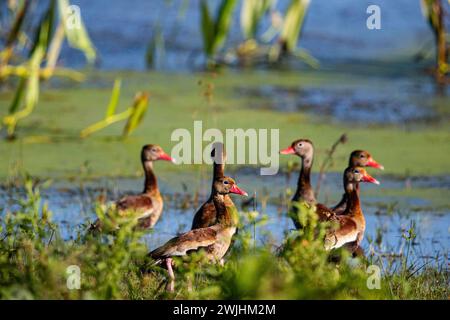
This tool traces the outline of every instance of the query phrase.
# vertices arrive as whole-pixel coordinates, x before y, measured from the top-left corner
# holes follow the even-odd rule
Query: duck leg
[[[175,277],[172,266],[172,258],[167,258],[165,262],[166,262],[166,266],[168,271],[169,276],[169,280],[166,286],[166,290],[170,292],[174,292],[175,278]]]

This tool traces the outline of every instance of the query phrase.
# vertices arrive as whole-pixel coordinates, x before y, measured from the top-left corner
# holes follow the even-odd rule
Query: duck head
[[[244,190],[240,189],[232,178],[228,177],[224,176],[226,177],[220,177],[215,180],[214,184],[214,188],[216,192],[222,195],[226,195],[227,194],[232,193],[244,196],[248,195]]]
[[[174,159],[164,152],[162,148],[158,145],[154,144],[150,144],[143,146],[141,153],[141,158],[142,162],[148,162],[160,160],[171,161],[169,162],[175,163],[175,159]]]
[[[282,150],[280,150],[280,154],[295,154],[302,158],[306,157],[307,156],[312,156],[314,149],[312,141],[311,141],[307,139],[299,139],[292,142],[291,146],[288,147]]]
[[[375,161],[372,157],[369,152],[362,150],[356,150],[351,153],[349,161],[349,166],[357,167],[371,167],[379,169],[384,170],[384,166]]]
[[[380,182],[368,174],[366,170],[364,168],[360,167],[350,167],[345,170],[345,180],[349,183],[353,183],[366,182],[375,184],[379,185],[381,183]]]

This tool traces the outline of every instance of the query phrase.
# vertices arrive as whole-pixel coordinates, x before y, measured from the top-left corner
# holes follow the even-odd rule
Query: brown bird
[[[362,150],[355,150],[350,154],[348,167],[371,167],[379,169],[384,170],[384,167],[373,159],[369,152]],[[337,205],[332,208],[332,210],[335,214],[340,215],[344,213],[346,208],[347,200],[346,194],[344,193],[340,201]]]
[[[217,218],[217,223],[209,227],[192,230],[173,238],[163,245],[149,253],[149,256],[154,259],[156,264],[163,264],[168,271],[170,279],[166,288],[173,293],[174,289],[175,277],[173,270],[173,257],[185,256],[193,252],[203,251],[210,262],[220,262],[227,251],[230,245],[232,238],[236,231],[237,221],[237,211],[235,207],[226,206],[225,196],[231,193],[247,196],[247,193],[239,188],[233,179],[228,177],[219,177],[214,181],[212,197],[216,212]]]
[[[325,249],[329,250],[341,247],[345,245],[353,252],[357,250],[361,243],[364,236],[365,228],[365,219],[360,205],[359,194],[359,182],[366,182],[380,184],[377,180],[369,175],[363,167],[348,167],[345,171],[343,176],[345,192],[347,199],[347,204],[344,215],[333,216],[330,220],[337,223],[338,227],[327,232],[325,239]]]
[[[314,207],[320,221],[325,221],[331,218],[334,214],[331,209],[327,208],[324,204],[317,203],[311,183],[310,177],[314,154],[314,149],[312,141],[305,139],[300,139],[295,141],[287,148],[280,151],[281,154],[294,154],[298,156],[302,159],[302,164],[297,184],[297,188],[292,200],[293,202],[300,203],[304,203],[310,207]],[[299,211],[297,206],[293,206],[291,210],[290,215],[297,229],[301,229],[302,226],[298,218]]]
[[[211,157],[213,160],[213,171],[212,188],[210,196],[206,202],[199,208],[195,214],[192,225],[191,230],[195,229],[208,227],[217,224],[217,218],[216,211],[213,199],[214,189],[214,182],[219,178],[224,177],[224,170],[226,158],[226,155],[223,144],[220,142],[216,142],[213,146],[211,153]],[[224,197],[224,200],[228,208],[229,207],[235,207],[235,206],[230,196],[227,193]]]
[[[159,219],[163,209],[163,200],[160,193],[156,177],[153,171],[153,162],[159,160],[175,162],[175,160],[165,153],[160,146],[153,144],[143,146],[141,153],[141,160],[145,175],[144,191],[138,195],[130,195],[122,198],[116,202],[116,207],[120,216],[126,216],[129,214],[137,220],[139,227],[144,229],[153,227]],[[96,230],[101,230],[102,224],[99,218],[90,228]]]

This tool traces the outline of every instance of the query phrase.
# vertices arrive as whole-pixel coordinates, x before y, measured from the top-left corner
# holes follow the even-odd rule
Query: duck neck
[[[145,174],[145,178],[144,189],[143,193],[152,194],[160,193],[159,192],[159,191],[156,177],[153,171],[153,161],[143,161],[143,166]]]
[[[311,170],[313,162],[313,158],[312,154],[302,157],[302,164],[300,173],[297,185],[297,189],[295,197],[298,200],[302,200],[307,202],[311,204],[315,203],[315,197],[313,189],[311,185]]]
[[[223,163],[221,164],[214,162],[213,167],[213,173],[212,186],[212,190],[211,194],[214,194],[214,181],[216,181],[216,179],[221,178],[224,176],[224,165]]]
[[[359,183],[355,182],[357,183],[347,183],[346,186],[346,190],[347,204],[346,213],[352,215],[362,215],[361,206],[360,208],[359,191]]]
[[[224,163],[221,164],[214,162],[213,167],[213,172],[212,187],[211,194],[209,200],[209,201],[213,201],[214,189],[214,182],[216,179],[224,177]],[[227,193],[224,197],[225,204],[228,206],[232,206],[234,205],[232,201],[230,196]]]
[[[225,199],[225,195],[220,194],[216,192],[213,195],[214,207],[215,205],[217,220],[218,224],[220,224],[224,226],[234,226],[235,223],[234,223],[232,215],[229,211],[228,209],[232,209],[226,206]]]

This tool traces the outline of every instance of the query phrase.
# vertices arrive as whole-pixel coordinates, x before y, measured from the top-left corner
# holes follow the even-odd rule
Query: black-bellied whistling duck
[[[312,164],[313,164],[314,150],[313,143],[307,139],[300,139],[295,141],[287,148],[280,151],[281,154],[295,154],[301,158],[302,160],[301,170],[299,176],[296,191],[292,199],[293,202],[304,203],[311,207],[315,207],[315,211],[319,217],[319,221],[326,221],[334,214],[331,210],[322,204],[316,203],[316,200],[313,188],[312,188],[310,179]],[[297,229],[303,228],[298,219],[298,208],[293,205],[290,215]]]
[[[213,143],[213,148],[211,152],[211,157],[213,160],[213,172],[212,187],[211,194],[207,201],[198,209],[194,217],[191,229],[195,229],[208,227],[217,224],[217,218],[216,211],[213,199],[214,191],[214,184],[217,179],[224,177],[224,168],[226,159],[226,155],[223,144],[219,142]],[[229,207],[235,207],[233,202],[230,196],[227,193],[224,197],[224,200],[228,208]]]
[[[371,167],[379,169],[384,170],[384,167],[373,159],[369,152],[362,150],[355,150],[350,154],[348,167]],[[347,199],[346,197],[346,193],[344,193],[341,200],[337,205],[332,208],[332,210],[335,214],[340,215],[344,213],[346,208]]]
[[[175,160],[165,153],[160,146],[153,144],[149,144],[142,147],[141,160],[145,175],[144,191],[138,195],[132,195],[126,196],[117,201],[116,205],[119,215],[124,215],[127,213],[131,213],[133,218],[137,219],[138,225],[139,227],[144,229],[153,227],[159,219],[163,209],[163,201],[158,186],[156,177],[153,171],[153,162],[159,160],[175,162]],[[101,229],[101,223],[98,219],[90,229]]]
[[[342,246],[347,245],[352,252],[355,252],[360,245],[364,235],[365,227],[365,219],[360,205],[359,194],[359,182],[366,182],[380,184],[377,180],[369,175],[363,167],[348,167],[344,172],[344,187],[347,199],[347,206],[344,215],[336,215],[329,220],[338,223],[338,228],[327,232],[325,239],[325,249],[329,250],[342,247]]]
[[[214,181],[213,188],[213,202],[216,210],[217,222],[215,225],[205,228],[195,229],[180,235],[170,240],[162,246],[149,253],[149,256],[156,260],[156,264],[163,264],[168,270],[170,280],[167,287],[168,291],[173,291],[175,278],[174,273],[172,268],[173,264],[172,258],[178,256],[184,256],[192,252],[197,252],[203,249],[208,260],[212,262],[219,262],[223,257],[229,248],[232,238],[236,231],[237,221],[237,212],[235,207],[226,206],[225,196],[231,193],[247,196],[247,193],[239,188],[233,179],[226,177],[219,177]]]

